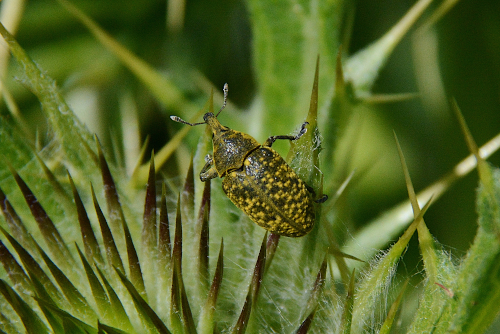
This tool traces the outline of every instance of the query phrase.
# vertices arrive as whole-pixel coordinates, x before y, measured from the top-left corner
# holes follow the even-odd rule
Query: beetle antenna
[[[184,120],[177,116],[170,116],[170,119],[176,122],[177,122],[188,125],[193,126],[204,124],[206,124],[206,122],[192,123],[190,123]],[[224,99],[222,107],[220,109],[215,117],[217,117],[220,113],[226,106],[227,102],[228,90],[228,85],[229,84],[225,83],[223,89]]]
[[[223,104],[219,111],[218,112],[216,116],[216,118],[225,107],[227,102],[228,89],[228,85],[229,84],[225,83],[223,88],[224,98]]]
[[[192,126],[200,125],[202,124],[206,124],[205,122],[195,123],[190,123],[184,120],[177,116],[170,116],[170,119],[176,122],[183,123],[181,124],[186,124]]]

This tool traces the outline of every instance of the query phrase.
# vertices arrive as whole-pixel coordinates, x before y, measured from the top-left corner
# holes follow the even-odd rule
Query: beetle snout
[[[204,120],[207,124],[208,122],[208,120],[213,118],[215,117],[213,113],[211,112],[207,112],[209,113],[205,113],[203,117]]]

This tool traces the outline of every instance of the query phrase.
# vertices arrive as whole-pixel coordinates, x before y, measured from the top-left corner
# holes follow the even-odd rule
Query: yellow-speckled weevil
[[[176,116],[169,117],[174,121],[192,126],[206,124],[212,129],[213,153],[213,158],[209,153],[205,158],[206,163],[199,174],[202,182],[217,177],[225,178],[222,183],[223,189],[230,200],[256,223],[270,232],[289,237],[300,237],[306,235],[313,227],[315,220],[315,214],[312,196],[312,189],[306,185],[277,152],[270,147],[278,139],[297,140],[307,131],[305,122],[296,136],[271,136],[262,145],[249,135],[229,128],[220,124],[217,117],[226,105],[227,99],[228,85],[224,84],[224,104],[216,115],[208,111],[204,116],[204,122],[196,123],[189,123]],[[328,199],[326,195],[315,202],[321,203]]]

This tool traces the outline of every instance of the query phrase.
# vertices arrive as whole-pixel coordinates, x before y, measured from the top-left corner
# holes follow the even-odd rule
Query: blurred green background
[[[392,134],[394,129],[402,144],[416,190],[421,190],[451,170],[468,152],[458,125],[449,109],[448,97],[456,99],[478,144],[481,145],[500,132],[500,2],[488,1],[479,2],[461,1],[440,20],[425,41],[418,43],[411,31],[396,48],[375,85],[374,94],[421,92],[420,98],[401,102],[371,105],[360,143],[351,168],[358,167],[366,172],[352,187],[348,199],[352,221],[345,221],[346,229],[361,226],[389,208],[407,198],[405,186]],[[252,33],[244,1],[206,1],[202,0],[182,2],[115,0],[71,0],[123,45],[174,81],[188,99],[202,107],[207,98],[207,87],[221,88],[226,81],[230,84],[230,108],[247,109],[252,102],[258,86],[252,70]],[[118,122],[124,96],[130,98],[132,107],[137,109],[141,141],[150,136],[150,149],[159,150],[179,128],[170,123],[168,116],[178,111],[164,110],[144,86],[72,16],[54,0],[38,0],[26,3],[16,37],[28,53],[62,88],[69,103],[85,122],[91,131],[97,133],[105,146],[112,146],[112,138],[126,141],[132,134],[122,132]],[[426,222],[432,234],[457,256],[463,255],[474,236],[476,228],[475,199],[477,176],[474,172],[457,183],[429,209],[426,215]],[[352,54],[378,39],[398,21],[415,2],[411,1],[385,0],[377,1],[366,0],[345,4],[352,7],[354,15],[350,42],[342,47]],[[12,64],[6,82],[32,132],[38,132],[43,144],[47,144],[39,102],[16,78],[16,65]],[[374,161],[370,153],[374,146],[385,153]],[[185,15],[176,15],[175,4],[185,4]],[[179,171],[174,165],[164,172],[174,178]],[[500,166],[500,153],[488,160]],[[8,114],[7,109],[3,103],[1,113]],[[374,171],[365,167],[372,164]]]

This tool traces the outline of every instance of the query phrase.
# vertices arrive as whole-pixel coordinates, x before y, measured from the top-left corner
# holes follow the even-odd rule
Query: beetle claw
[[[328,199],[328,195],[325,194],[320,198],[313,201],[319,204],[323,203]]]

